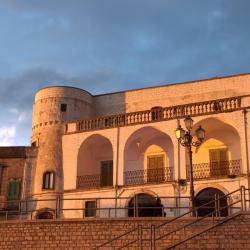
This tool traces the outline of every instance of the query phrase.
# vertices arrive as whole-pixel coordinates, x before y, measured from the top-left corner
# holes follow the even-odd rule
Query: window
[[[113,162],[112,160],[110,161],[102,161],[101,164],[101,186],[113,186]]]
[[[43,187],[41,188],[46,189],[54,189],[54,182],[55,184],[54,172],[45,172],[43,176]]]
[[[14,200],[18,200],[20,199],[21,191],[21,181],[20,179],[16,180],[15,179],[11,179],[9,182],[8,193],[8,198],[7,196],[8,202],[6,206],[6,209],[9,210],[18,210],[19,208],[19,202]]]
[[[228,149],[226,148],[223,148],[219,149],[211,149],[209,150],[210,166],[210,175],[213,176],[221,176],[229,174],[229,168],[228,153]]]
[[[163,119],[162,118],[162,107],[154,107],[151,109],[152,121],[157,120]]]
[[[86,201],[85,204],[85,217],[96,217],[96,201]]]
[[[67,110],[67,104],[61,104],[61,112],[66,112]]]
[[[15,179],[11,179],[9,182],[8,195],[8,199],[11,200],[15,200],[20,198],[21,188],[21,181],[20,179],[16,180]]]
[[[160,154],[162,155],[156,155],[148,156],[147,159],[147,182],[162,182],[164,179],[164,155]]]

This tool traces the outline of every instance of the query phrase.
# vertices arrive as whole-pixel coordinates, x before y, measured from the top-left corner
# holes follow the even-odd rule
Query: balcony
[[[119,126],[128,126],[138,124],[142,124],[160,121],[165,121],[178,118],[182,118],[188,116],[188,115],[193,116],[203,115],[217,113],[225,112],[229,112],[240,109],[242,101],[242,97],[230,97],[232,98],[227,98],[202,102],[193,103],[168,107],[159,107],[156,109],[113,115],[81,120],[82,121],[76,121],[68,122],[66,129],[66,133],[69,133],[85,131],[96,130],[108,128],[113,128]],[[73,125],[73,127],[70,126]]]
[[[229,178],[233,178],[242,174],[241,165],[241,159],[237,160],[223,161],[219,162],[203,163],[193,164],[193,175],[195,180],[208,179],[212,179],[225,178],[225,177]],[[189,166],[187,166],[187,179],[189,179]]]
[[[113,185],[112,178],[105,178],[104,180],[100,174],[96,174],[94,175],[87,175],[77,176],[77,188],[80,189],[91,189],[108,187],[112,187]]]
[[[142,185],[149,184],[158,184],[173,181],[173,169],[172,167],[169,167],[165,168],[158,168],[152,169],[136,170],[128,171],[124,172],[124,179],[125,177],[124,184],[126,186]]]

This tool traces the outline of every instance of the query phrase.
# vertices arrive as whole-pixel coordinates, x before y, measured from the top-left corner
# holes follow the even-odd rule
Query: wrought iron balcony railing
[[[173,168],[171,167],[167,167],[165,168],[161,168],[137,170],[128,171],[124,172],[124,185],[127,186],[137,185],[150,184],[154,184],[163,183],[171,181],[173,181]]]
[[[141,111],[121,114],[108,116],[98,117],[90,119],[85,119],[80,121],[76,121],[76,132],[82,131],[95,130],[120,126],[125,126],[139,124],[148,123],[158,121],[164,121],[179,118],[187,117],[188,115],[195,116],[216,113],[225,112],[229,112],[241,108],[241,97],[230,97],[232,98],[227,98],[216,100],[194,103],[161,108],[161,107],[148,110]]]
[[[104,180],[100,174],[97,174],[93,175],[87,175],[77,176],[77,188],[84,189],[90,189],[104,187],[109,187],[113,186],[112,180],[110,181],[106,179]],[[113,178],[108,178],[111,179]]]
[[[240,158],[239,160],[222,161],[218,162],[202,163],[197,164],[193,164],[193,173],[194,179],[198,180],[199,179],[207,179],[211,178],[211,179],[215,178],[226,177],[233,178],[242,174],[241,162]],[[189,179],[189,166],[187,166],[187,179]]]

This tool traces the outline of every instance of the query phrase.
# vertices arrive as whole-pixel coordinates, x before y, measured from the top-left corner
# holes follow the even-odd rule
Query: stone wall
[[[149,228],[151,224],[158,225],[168,219],[156,218],[142,218],[138,219],[90,220],[61,220],[53,221],[49,220],[31,221],[24,221],[0,222],[0,248],[5,249],[90,249],[134,228],[138,225]],[[246,213],[237,216],[225,223],[179,246],[175,249],[249,249],[250,237],[250,214]],[[157,242],[156,249],[165,249],[171,242],[183,239],[183,233],[175,234],[171,239]],[[108,248],[101,249],[113,249],[126,241],[127,239],[131,240],[136,239],[138,231],[137,231],[122,240],[115,241],[113,245]],[[192,227],[192,233],[205,227],[208,224],[204,222]],[[186,218],[178,222],[178,226],[190,222],[193,218]],[[149,239],[149,235],[150,229],[144,231],[143,238]],[[165,227],[164,232],[168,232],[173,229],[176,225],[170,227]],[[142,249],[150,249],[146,245],[146,240],[142,243],[145,247]],[[124,249],[138,249],[134,247]]]
[[[32,147],[0,147],[0,201],[2,202],[6,201],[7,197],[8,197],[9,185],[10,180],[19,180],[22,182],[21,191],[22,193],[23,189],[23,184],[25,183],[24,176],[24,169],[28,160],[32,162],[32,157],[29,156],[36,152],[36,148]],[[0,207],[1,208],[5,207],[6,206],[2,203],[1,202]],[[33,165],[33,163],[30,164]],[[32,165],[31,168],[32,170]],[[21,194],[20,197],[21,199]]]
[[[187,241],[180,245],[175,247],[174,249],[250,249],[250,213],[244,214],[238,216],[233,219],[206,232],[192,239]]]

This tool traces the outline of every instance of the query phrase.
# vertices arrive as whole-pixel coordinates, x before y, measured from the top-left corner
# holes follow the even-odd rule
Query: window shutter
[[[11,199],[19,199],[20,195],[21,187],[21,181],[19,180],[13,180],[9,182],[9,187],[8,198]]]
[[[228,160],[227,157],[227,150],[220,150],[219,154],[220,162],[224,162]]]
[[[219,160],[219,154],[217,153],[220,153],[216,150],[210,150],[210,162],[218,162]]]
[[[112,186],[113,184],[113,161],[102,161],[101,164],[101,186]]]

